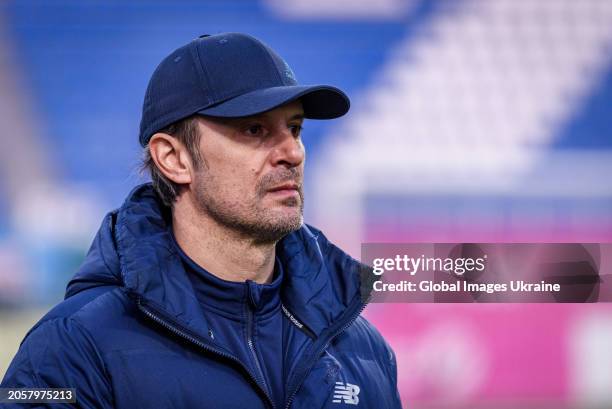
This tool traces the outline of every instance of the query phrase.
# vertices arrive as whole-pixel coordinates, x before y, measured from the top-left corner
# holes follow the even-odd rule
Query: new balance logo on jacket
[[[343,403],[352,405],[356,405],[359,403],[359,399],[360,387],[356,385],[350,383],[336,382],[335,389],[334,387],[333,403]]]

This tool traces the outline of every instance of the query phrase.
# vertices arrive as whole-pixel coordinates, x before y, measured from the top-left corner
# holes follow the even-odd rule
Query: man
[[[75,387],[78,407],[96,408],[333,408],[357,406],[368,408],[400,408],[394,354],[376,330],[359,314],[365,306],[360,293],[360,264],[325,239],[319,231],[302,223],[304,152],[300,134],[304,118],[330,119],[347,113],[350,101],[339,89],[327,86],[299,86],[289,66],[270,48],[248,35],[230,33],[201,37],[174,51],[159,64],[151,79],[145,96],[139,139],[145,150],[145,166],[151,170],[152,183],[136,187],[121,208],[107,215],[81,269],[68,285],[66,299],[49,313],[27,334],[1,385],[12,388]]]

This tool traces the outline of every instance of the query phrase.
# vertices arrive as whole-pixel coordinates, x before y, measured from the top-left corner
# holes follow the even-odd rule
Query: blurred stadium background
[[[132,186],[143,181],[137,170],[140,153],[136,135],[145,85],[158,61],[175,47],[205,32],[244,31],[262,39],[285,57],[302,83],[329,82],[351,94],[354,108],[339,121],[306,123],[304,139],[308,150],[306,219],[358,258],[362,241],[407,242],[612,242],[612,3],[608,0],[372,0],[151,1],[6,0],[0,3],[0,341],[0,376],[27,330],[46,308],[62,299],[64,287],[83,257],[105,211],[118,207]],[[503,408],[612,408],[612,306],[608,304],[533,305],[442,305],[375,304],[366,311],[393,346],[399,359],[399,383],[405,406],[416,409]]]

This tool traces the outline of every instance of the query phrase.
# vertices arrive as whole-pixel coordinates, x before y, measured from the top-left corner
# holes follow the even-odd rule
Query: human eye
[[[295,124],[289,126],[294,137],[299,137],[301,134],[303,130],[303,126],[300,124]]]
[[[244,131],[243,131],[246,135],[254,137],[260,137],[264,135],[265,131],[264,127],[261,124],[255,123],[251,124],[249,124],[245,126]]]

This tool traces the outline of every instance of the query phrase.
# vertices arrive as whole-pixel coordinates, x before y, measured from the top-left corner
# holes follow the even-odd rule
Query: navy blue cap
[[[202,36],[179,48],[162,60],[150,79],[144,100],[139,139],[141,145],[145,146],[153,134],[173,123],[196,113],[216,117],[242,117],[259,114],[298,99],[302,102],[305,117],[313,119],[330,119],[342,116],[349,110],[350,102],[347,96],[337,88],[325,85],[298,85],[292,70],[283,59],[267,46],[253,37],[238,33],[225,33],[209,36]]]

